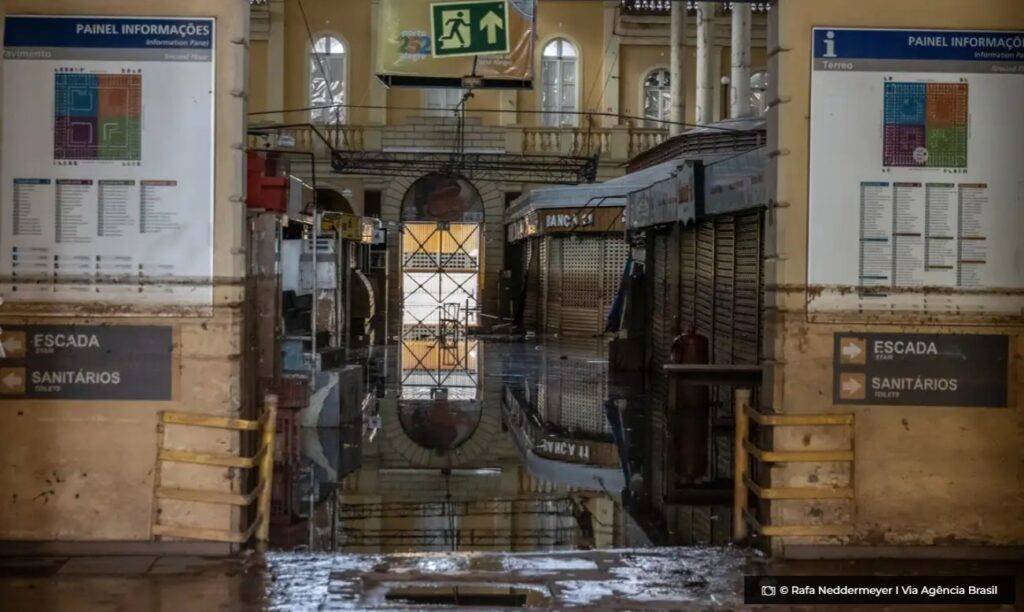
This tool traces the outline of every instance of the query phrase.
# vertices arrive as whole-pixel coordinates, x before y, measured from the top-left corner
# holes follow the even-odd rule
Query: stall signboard
[[[622,232],[624,228],[623,214],[625,210],[621,207],[588,207],[584,206],[576,208],[543,209],[539,211],[539,230],[545,234],[560,233],[609,233]]]
[[[377,37],[375,73],[387,85],[461,87],[468,76],[477,88],[532,88],[534,59],[536,0],[473,0],[442,2],[434,0],[380,0],[380,31]]]
[[[750,151],[710,162],[704,165],[703,176],[704,202],[704,214],[726,214],[750,209],[767,205],[769,199],[765,174],[768,159],[766,150],[763,146]]]
[[[679,165],[674,176],[629,194],[627,198],[626,215],[626,225],[630,231],[658,225],[680,222],[687,223],[694,221],[697,202],[697,195],[695,187],[695,167],[691,161]]]

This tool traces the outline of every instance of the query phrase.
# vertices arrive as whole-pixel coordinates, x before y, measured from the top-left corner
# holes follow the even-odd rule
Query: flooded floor
[[[609,382],[607,345],[601,341],[509,341],[466,339],[440,348],[436,342],[408,340],[400,347],[374,348],[365,355],[360,381],[366,395],[339,401],[341,407],[334,416],[322,396],[320,413],[300,415],[302,421],[331,425],[301,428],[285,490],[279,492],[270,550],[230,559],[154,557],[0,558],[0,610],[289,610],[463,607],[480,609],[539,608],[632,609],[742,609],[745,574],[830,575],[1017,575],[1018,601],[1024,601],[1024,563],[914,561],[770,561],[760,551],[730,546],[730,506],[720,498],[720,475],[730,469],[709,445],[703,474],[687,491],[674,485],[672,444],[663,417],[664,387],[644,390],[633,375]]]
[[[343,417],[341,428],[304,431],[303,455],[304,470],[298,478],[294,505],[300,515],[313,518],[305,527],[278,541],[283,547],[305,546],[308,550],[374,553],[460,551],[541,551],[601,549],[650,545],[651,540],[623,510],[621,495],[626,487],[628,460],[623,441],[630,435],[621,413],[626,404],[613,399],[641,392],[608,385],[606,345],[597,339],[572,342],[501,342],[470,339],[442,349],[430,341],[405,340],[401,348],[374,349],[367,358],[370,375],[366,385],[376,397],[372,407]]]
[[[744,574],[861,576],[868,575],[1015,575],[1018,601],[1024,601],[1024,562],[858,560],[854,561],[770,561],[756,554],[725,547],[655,549],[542,553],[429,553],[390,555],[281,552],[255,553],[236,559],[125,557],[38,558],[30,559],[0,558],[0,609],[21,611],[104,610],[269,610],[422,609],[430,607],[476,609],[550,608],[613,609],[753,609],[741,603]],[[954,610],[954,606],[899,606],[891,609]],[[770,606],[764,609],[813,610],[809,607]],[[841,606],[845,610],[880,609],[864,606]],[[994,606],[958,609],[1007,609]]]

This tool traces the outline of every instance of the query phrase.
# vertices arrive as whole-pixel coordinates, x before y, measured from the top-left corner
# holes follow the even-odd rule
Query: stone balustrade
[[[583,128],[569,127],[485,126],[467,122],[465,129],[465,149],[500,150],[515,154],[587,157],[599,154],[601,162],[624,162],[638,154],[663,142],[667,137],[667,130],[624,126]],[[414,147],[420,144],[424,132],[451,135],[445,138],[434,138],[429,149],[451,149],[454,145],[455,126],[435,125],[452,119],[418,118],[406,124],[389,126],[373,125],[328,125],[292,127],[268,130],[265,135],[249,134],[249,147],[283,146],[279,136],[287,136],[294,140],[289,147],[299,151],[311,151],[320,156],[326,157],[329,145],[340,150],[399,150],[398,143],[405,142]]]

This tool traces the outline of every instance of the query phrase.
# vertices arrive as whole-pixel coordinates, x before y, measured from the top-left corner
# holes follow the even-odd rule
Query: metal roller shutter
[[[668,313],[669,305],[668,301],[670,280],[669,275],[668,256],[669,234],[665,232],[657,232],[653,237],[652,253],[653,259],[649,273],[652,289],[651,311],[650,315],[651,329],[649,336],[651,354],[650,365],[656,372],[660,372],[660,367],[668,361],[671,338],[671,331],[668,327]]]
[[[602,300],[603,258],[603,238],[578,236],[559,239],[561,246],[561,321],[560,332],[569,335],[592,335],[596,333]]]
[[[680,303],[681,329],[685,331],[695,324],[696,296],[696,281],[695,283],[697,256],[697,230],[695,226],[691,226],[682,231],[680,249]]]
[[[561,315],[562,259],[561,255],[562,239],[553,237],[545,237],[546,253],[546,279],[544,295],[544,328],[547,333],[555,334],[560,331],[562,322]]]
[[[603,240],[604,251],[603,256],[603,264],[604,272],[602,282],[601,312],[599,316],[597,334],[603,333],[605,321],[620,287],[621,279],[629,253],[629,246],[622,237],[608,237]]]
[[[762,220],[760,213],[736,217],[736,250],[733,341],[733,363],[753,364],[758,362],[761,342],[762,272],[761,260],[763,251],[762,246],[761,226]]]
[[[714,248],[713,332],[711,337],[713,364],[731,364],[732,360],[733,317],[735,249],[735,231],[734,220],[731,216],[712,221],[715,233]]]
[[[713,222],[703,221],[698,225],[696,233],[696,250],[694,284],[695,305],[694,310],[694,322],[697,332],[707,337],[713,344],[714,322],[714,308],[715,234]]]
[[[536,238],[528,238],[523,248],[523,267],[526,277],[526,284],[523,309],[523,322],[525,329],[537,331],[537,316],[538,310],[537,305],[540,298],[540,274],[538,253],[540,240]]]

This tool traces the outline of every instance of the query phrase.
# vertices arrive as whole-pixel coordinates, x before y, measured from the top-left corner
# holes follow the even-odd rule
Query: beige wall
[[[334,0],[303,0],[302,5],[314,38],[319,34],[332,33],[340,36],[350,52],[348,59],[348,104],[370,105],[369,88],[371,69],[371,3],[367,0],[348,0],[341,2]],[[308,91],[310,38],[298,2],[285,2],[285,22],[284,103],[288,109],[308,106]],[[364,109],[349,109],[348,123],[363,124],[368,121],[368,111]],[[294,113],[284,118],[289,122],[308,120],[308,115]]]
[[[248,77],[249,81],[248,92],[248,112],[258,112],[277,109],[270,109],[267,105],[267,86],[268,82],[266,66],[267,62],[268,43],[264,41],[251,41],[248,60]]]
[[[582,111],[600,111],[602,89],[617,87],[616,83],[603,77],[605,42],[603,38],[604,18],[601,3],[582,3],[571,0],[540,0],[538,9],[537,57],[542,46],[553,38],[561,36],[573,42],[581,52],[579,106]],[[330,32],[340,36],[348,46],[349,62],[347,79],[349,104],[372,105],[370,93],[371,82],[372,7],[371,0],[304,0],[303,5],[313,35]],[[302,108],[308,105],[308,67],[309,35],[297,2],[286,2],[285,21],[284,101],[287,108]],[[387,123],[398,124],[423,113],[412,109],[423,106],[423,90],[419,88],[395,87],[387,92]],[[264,89],[266,81],[266,43],[253,43],[250,51],[252,87],[251,105],[254,111],[266,110]],[[515,93],[520,114],[517,122],[524,125],[538,125],[539,92],[536,88]],[[500,93],[493,91],[476,92],[469,104],[470,109],[498,109]],[[364,124],[370,121],[370,110],[353,108],[348,111],[348,124]],[[498,113],[479,113],[484,125],[498,125]],[[283,118],[289,123],[308,120],[308,114],[294,111]],[[667,53],[667,46],[652,48]],[[633,94],[626,98],[635,106]],[[539,72],[539,58],[534,69]],[[691,69],[687,78],[693,79]]]
[[[847,544],[875,546],[936,545],[1024,545],[1024,358],[1024,337],[1020,318],[983,320],[973,326],[955,318],[902,316],[889,318],[890,326],[869,315],[851,315],[841,322],[809,322],[806,310],[809,131],[810,42],[812,26],[935,28],[1024,29],[1024,12],[1020,0],[980,0],[969,4],[950,0],[865,1],[853,3],[787,0],[777,5],[777,41],[768,45],[780,49],[771,62],[779,103],[770,113],[769,139],[775,166],[776,200],[785,205],[769,216],[766,270],[769,312],[765,357],[773,371],[762,402],[786,413],[848,411],[849,407],[831,405],[833,332],[851,330],[944,333],[994,333],[1010,335],[1010,407],[1005,409],[914,407],[853,407],[856,423],[851,439],[834,429],[795,428],[777,429],[774,440],[776,450],[834,448],[852,442],[857,457],[852,471],[834,464],[807,464],[773,469],[772,486],[811,486],[852,480],[856,492],[853,502],[773,502],[771,512],[772,524],[853,523],[854,533]],[[776,550],[790,555],[800,543],[836,543],[823,540],[775,539]]]
[[[248,3],[243,0],[189,0],[173,3],[133,0],[12,0],[7,3],[7,13],[110,15],[210,16],[217,18],[215,60],[214,307],[202,315],[167,308],[158,316],[109,316],[101,309],[88,316],[68,305],[51,305],[48,317],[1,317],[1,325],[23,323],[128,325],[147,324],[172,326],[174,333],[174,402],[4,401],[0,415],[0,540],[151,540],[158,411],[167,409],[229,415],[245,415],[248,399],[241,385],[242,279],[245,272],[243,233],[244,156],[238,145],[244,142],[245,99],[246,59],[244,40],[248,32]],[[161,504],[163,522],[227,529],[239,524],[238,512],[225,506]],[[164,483],[224,491],[239,489],[239,477],[232,469],[194,468],[176,464],[164,471]],[[172,427],[167,430],[168,445],[195,450],[238,452],[238,437],[215,429],[197,433]]]

